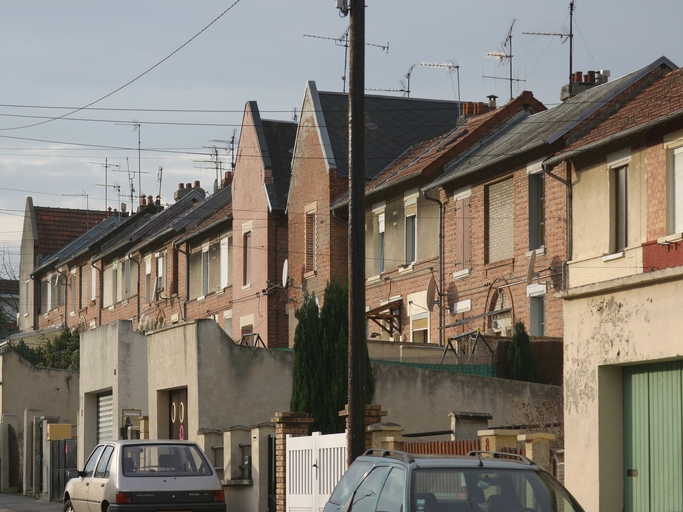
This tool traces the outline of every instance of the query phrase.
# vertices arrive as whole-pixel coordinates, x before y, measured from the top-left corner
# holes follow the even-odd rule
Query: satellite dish
[[[282,275],[282,286],[283,288],[287,288],[289,283],[288,282],[288,259],[285,259],[283,266]]]
[[[536,259],[536,251],[532,250],[529,260],[529,261],[526,280],[527,284],[531,284],[534,276],[534,272]]]
[[[429,311],[432,311],[435,303],[434,297],[436,288],[436,282],[433,276],[431,276],[428,283],[426,291],[426,298],[427,304]]]

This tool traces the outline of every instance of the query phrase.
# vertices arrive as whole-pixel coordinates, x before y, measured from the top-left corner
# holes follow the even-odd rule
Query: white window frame
[[[209,293],[210,260],[209,255],[209,243],[205,243],[202,247],[202,258],[201,269],[202,267],[201,277],[202,293],[199,299],[206,297]]]
[[[667,234],[669,235],[683,232],[683,146],[670,149],[670,160],[668,178],[667,219]]]
[[[97,296],[97,267],[90,263],[91,281],[91,302],[96,302]]]
[[[165,291],[166,285],[166,255],[165,251],[163,252],[158,252],[155,254],[156,260],[156,269],[157,273],[156,276],[154,293],[151,301],[156,301],[157,297],[161,292]]]
[[[70,272],[71,278],[71,301],[70,316],[75,316],[77,302],[78,293],[77,295],[76,276],[76,268],[72,268]]]
[[[418,232],[417,225],[418,221],[417,212],[417,201],[418,195],[417,191],[412,191],[404,194],[404,263],[408,266],[412,266],[418,259]],[[409,218],[413,217],[412,224],[412,236],[409,238]]]
[[[609,175],[610,190],[610,254],[621,254],[628,246],[628,231],[629,219],[628,196],[629,166],[631,159],[631,150],[628,148],[606,156],[606,162]],[[617,189],[620,182],[620,176],[623,171],[623,194]],[[623,207],[623,211],[621,216],[617,210]],[[620,228],[623,228],[623,235],[619,234]]]
[[[375,270],[377,275],[381,274],[386,270],[385,261],[386,248],[385,229],[386,217],[385,219],[386,202],[383,202],[375,204],[372,209],[377,235],[375,239],[375,258],[376,266]]]
[[[231,282],[230,269],[230,265],[232,242],[232,236],[225,236],[220,239],[220,286],[222,290],[230,286]]]

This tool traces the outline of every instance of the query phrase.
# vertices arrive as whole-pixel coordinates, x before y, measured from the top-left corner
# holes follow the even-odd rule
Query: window
[[[232,310],[226,310],[223,315],[224,319],[224,329],[227,334],[232,338],[233,335],[232,330]]]
[[[90,267],[91,277],[91,302],[95,302],[97,297],[97,272],[96,267],[95,267],[91,265]]]
[[[152,301],[153,295],[151,273],[151,257],[147,257],[145,260],[145,301],[148,303]]]
[[[405,213],[405,264],[409,265],[415,262],[417,258],[417,194],[412,194],[404,199]]]
[[[402,512],[404,509],[403,503],[405,494],[405,471],[399,468],[392,468],[386,481],[381,491],[376,509],[379,512]]]
[[[71,277],[70,282],[71,280],[71,297],[70,312],[75,314],[77,304],[78,304],[77,300],[77,296],[78,290],[76,276],[76,269],[74,268],[70,273]]]
[[[252,235],[251,231],[248,231],[243,234],[243,286],[247,286],[251,284],[251,261],[252,255],[251,242],[252,244],[251,235]]]
[[[375,500],[374,497],[378,489],[385,477],[389,468],[380,466],[374,468],[364,480],[353,495],[353,502],[350,509],[354,512],[373,512]]]
[[[165,253],[156,253],[157,263],[157,269],[156,286],[155,295],[159,294],[166,289],[165,258]],[[156,300],[156,296],[152,299]]]
[[[111,459],[112,454],[114,450],[114,446],[107,445],[104,450],[98,464],[94,474],[94,478],[108,478],[110,473]]]
[[[202,281],[202,296],[208,295],[209,291],[209,245],[207,244],[202,247],[202,271],[201,275]]]
[[[46,301],[46,308],[44,312],[49,312],[52,308],[52,274],[50,273],[47,277],[46,292],[47,290]]]
[[[227,287],[231,284],[232,247],[232,237],[222,237],[220,241],[220,288],[223,289]]]
[[[130,258],[126,258],[123,263],[123,274],[122,278],[123,282],[123,300],[128,300],[132,294],[131,291],[131,262]]]
[[[514,257],[514,212],[513,179],[508,179],[488,186],[486,190],[486,222],[487,263],[490,263]]]
[[[111,294],[110,305],[114,305],[117,301],[119,290],[119,269],[118,262],[114,262],[112,266],[111,276],[111,287],[112,285]]]
[[[535,336],[545,336],[545,296],[535,297],[530,298],[530,335]]]
[[[79,308],[85,308],[87,305],[88,289],[87,291],[88,275],[88,265],[83,265],[79,268],[80,280],[80,297]]]
[[[542,171],[538,173],[529,174],[528,180],[529,188],[529,250],[534,250],[543,247],[545,243],[545,176]]]
[[[85,477],[91,477],[94,471],[99,457],[101,453],[105,446],[100,445],[95,449],[86,463],[84,469]]]
[[[316,215],[315,210],[311,211],[308,211],[305,216],[305,272],[314,272],[316,265]]]
[[[26,279],[24,289],[24,316],[28,316],[29,314],[30,303],[29,299],[30,281]]]
[[[612,253],[620,252],[626,248],[628,244],[628,186],[627,182],[628,178],[628,166],[623,166],[612,170],[614,187],[613,204],[614,204],[613,217],[614,234],[613,236]]]
[[[671,151],[671,168],[669,174],[669,188],[668,215],[668,234],[671,234],[683,232],[683,147],[679,147]]]
[[[471,269],[470,243],[470,204],[471,188],[467,188],[457,192],[454,196],[455,212],[455,268],[456,276],[462,274],[464,275],[469,274],[469,269]]]
[[[428,327],[429,321],[428,314],[426,312],[411,316],[411,334],[413,343],[428,343],[429,339],[428,332]]]

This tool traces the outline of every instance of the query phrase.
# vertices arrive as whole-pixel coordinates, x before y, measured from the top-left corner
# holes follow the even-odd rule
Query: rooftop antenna
[[[131,214],[135,211],[134,208],[135,191],[134,184],[134,179],[136,171],[134,170],[131,171],[128,157],[126,157],[127,171],[114,171],[117,172],[123,172],[127,173],[128,177],[130,192],[131,210]],[[143,173],[138,170],[138,177]],[[148,171],[143,174],[150,174]]]
[[[120,164],[108,164],[108,158],[105,158],[105,164],[94,162],[85,162],[91,164],[100,165],[104,167],[105,171],[105,185],[104,183],[105,191],[105,211],[108,211],[108,199],[107,192],[108,184],[107,186],[108,180],[108,168],[111,167],[116,168],[120,168]]]
[[[414,63],[408,70],[404,76],[408,82],[401,80],[399,82],[402,88],[398,89],[371,88],[367,88],[364,90],[371,91],[399,92],[403,94],[403,97],[410,97],[410,77],[415,66]]]
[[[120,191],[121,193],[120,187],[118,183],[114,184],[97,184],[94,186],[105,187],[105,192],[106,194],[107,188],[113,188],[117,190],[117,197],[120,203]],[[107,207],[106,211],[109,212],[109,208]]]
[[[341,78],[343,82],[343,93],[346,93],[345,87],[347,71],[348,54],[349,44],[349,34],[350,28],[349,26],[340,37],[336,38],[305,34],[304,37],[308,37],[334,41],[336,46],[344,47],[345,51],[344,64],[344,73]],[[388,54],[389,50],[389,41],[386,45],[382,45],[369,43],[365,43],[365,46],[377,47],[384,51]]]
[[[521,32],[525,35],[532,35],[555,36],[560,37],[562,44],[569,39],[569,73],[568,90],[570,98],[574,95],[572,81],[573,83],[573,14],[575,7],[575,2],[571,1],[569,5],[569,15],[570,25],[569,32],[564,31],[559,33],[531,32]]]
[[[210,160],[195,160],[195,162],[202,163],[208,163],[213,164],[215,171],[216,176],[214,183],[214,193],[217,192],[222,177],[223,171],[223,162],[219,158],[218,149],[225,150],[229,148],[220,146],[212,145],[214,146],[201,146],[207,149],[212,149],[212,152],[209,156]],[[212,140],[209,142],[218,142],[229,143],[229,141],[221,140]]]
[[[500,51],[492,52],[487,52],[484,56],[498,59],[501,66],[502,65],[509,61],[509,78],[502,78],[494,76],[484,76],[484,78],[491,78],[495,80],[503,79],[509,81],[510,93],[510,100],[513,100],[513,83],[516,82],[525,81],[520,79],[515,79],[513,76],[513,66],[512,37],[512,33],[516,20],[517,19],[513,19],[505,39],[501,45]]]
[[[86,225],[89,225],[89,196],[85,191],[83,188],[81,194],[61,194],[62,196],[67,197],[84,197],[86,202]]]
[[[141,173],[142,175],[141,168],[141,123],[135,118],[132,123],[115,123],[121,125],[133,125],[133,131],[137,131],[138,135],[138,190],[141,190]],[[132,207],[132,193],[131,195],[131,209]]]
[[[159,184],[159,191],[158,196],[161,201],[162,182],[163,168],[162,166],[159,166],[157,176],[157,180]]]
[[[462,117],[462,109],[460,91],[460,81],[459,70],[460,66],[452,60],[442,63],[421,62],[421,66],[425,67],[438,68],[446,69],[451,76],[451,81],[453,71],[457,72],[456,73],[457,79],[457,97],[458,103],[459,117]]]

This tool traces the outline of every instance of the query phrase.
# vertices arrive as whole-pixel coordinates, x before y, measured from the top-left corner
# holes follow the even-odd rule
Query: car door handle
[[[101,483],[101,488],[104,488],[105,487],[105,483]]]

